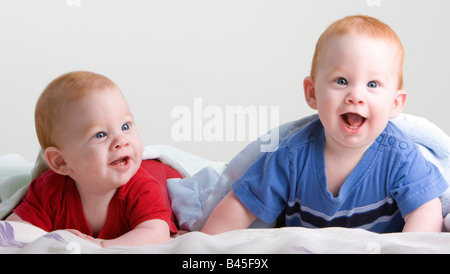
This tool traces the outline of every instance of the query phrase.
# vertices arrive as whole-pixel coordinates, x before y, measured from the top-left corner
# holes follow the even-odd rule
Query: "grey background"
[[[213,106],[225,112],[226,106],[278,106],[280,124],[314,113],[304,102],[302,81],[309,73],[311,60],[317,38],[330,23],[347,15],[365,14],[377,17],[392,27],[400,37],[405,48],[404,83],[409,95],[405,113],[424,117],[436,124],[448,134],[450,130],[448,119],[450,115],[448,82],[450,55],[450,18],[447,14],[450,9],[450,1],[446,0],[302,0],[40,0],[0,0],[0,155],[17,152],[33,162],[39,149],[34,129],[34,107],[39,94],[50,81],[62,73],[74,70],[90,70],[106,75],[118,84],[124,93],[135,116],[144,145],[170,145],[216,161],[228,161],[250,141],[174,141],[170,131],[177,119],[171,117],[172,110],[178,106],[185,106],[193,112],[194,98],[202,98],[203,108]],[[203,125],[210,121],[204,118]]]

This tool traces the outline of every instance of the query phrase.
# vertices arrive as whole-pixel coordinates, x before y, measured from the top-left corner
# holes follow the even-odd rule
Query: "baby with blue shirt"
[[[435,166],[427,161],[415,146],[390,120],[400,114],[406,101],[407,93],[403,88],[403,47],[397,35],[387,25],[372,17],[358,15],[346,17],[329,26],[317,42],[310,75],[304,79],[304,93],[307,104],[318,113],[319,118],[280,141],[277,151],[264,153],[232,186],[232,191],[217,205],[202,230],[211,235],[231,230],[246,228],[257,218],[270,223],[281,217],[283,226],[298,226],[312,228],[335,227],[360,228],[379,233],[418,231],[441,231],[443,223],[441,202],[438,197],[447,189],[447,183]]]

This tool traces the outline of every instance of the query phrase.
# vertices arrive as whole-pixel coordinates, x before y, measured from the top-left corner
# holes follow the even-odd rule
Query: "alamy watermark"
[[[381,0],[366,0],[367,5],[371,7],[380,7],[381,5]]]
[[[81,0],[66,0],[67,5],[70,7],[77,7],[81,6]]]
[[[191,107],[183,105],[175,106],[171,112],[171,117],[177,119],[173,124],[171,128],[171,136],[173,140],[177,142],[186,141],[202,141],[211,142],[215,141],[220,142],[224,141],[228,142],[237,141],[251,141],[256,140],[259,136],[260,146],[260,152],[267,152],[272,151],[278,146],[279,136],[278,126],[279,124],[279,106],[256,106],[252,105],[248,106],[228,106],[222,107],[214,105],[203,106],[203,98],[195,98]]]

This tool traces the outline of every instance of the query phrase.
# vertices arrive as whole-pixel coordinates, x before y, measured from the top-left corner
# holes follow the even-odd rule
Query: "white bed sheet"
[[[318,229],[296,228],[251,229],[232,231],[213,236],[198,232],[191,232],[171,238],[168,242],[158,245],[148,245],[133,247],[117,247],[101,248],[66,231],[60,230],[49,233],[28,224],[0,221],[0,253],[43,253],[47,254],[76,253],[103,254],[115,253],[192,254],[285,254],[346,253],[368,254],[389,253],[450,253],[450,233],[406,233],[378,234],[359,229],[333,228]]]

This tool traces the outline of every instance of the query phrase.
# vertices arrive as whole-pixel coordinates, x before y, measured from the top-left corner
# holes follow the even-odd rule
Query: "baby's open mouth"
[[[342,114],[341,117],[345,124],[351,128],[355,129],[361,127],[364,123],[368,119],[356,113],[344,113],[346,114]]]
[[[123,157],[110,163],[110,165],[117,165],[115,166],[126,165],[128,163],[129,157],[125,156],[127,157]]]

